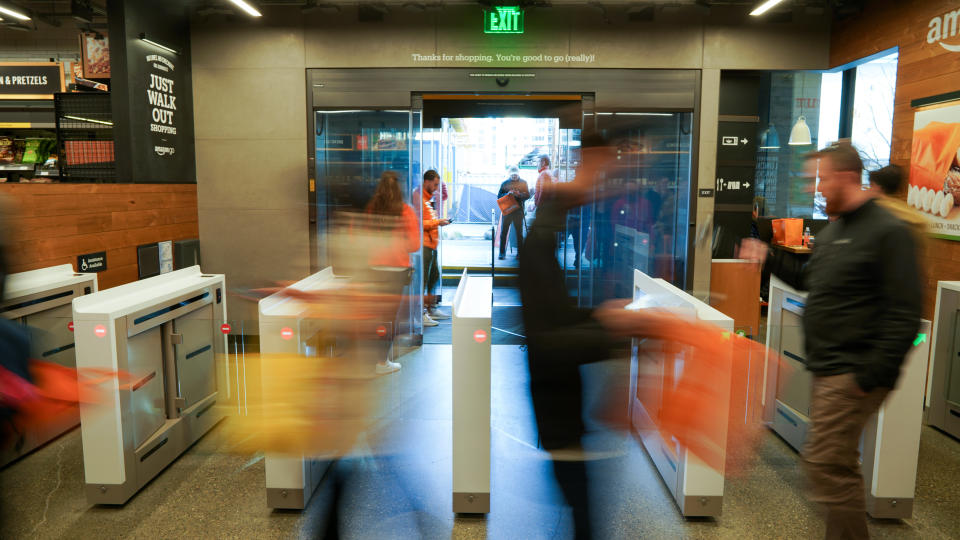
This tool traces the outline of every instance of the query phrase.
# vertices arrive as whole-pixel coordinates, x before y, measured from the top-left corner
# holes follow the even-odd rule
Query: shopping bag
[[[784,237],[784,245],[791,246],[798,246],[802,245],[803,219],[797,218],[783,219]]]
[[[516,199],[513,195],[508,193],[496,201],[503,215],[508,215],[519,208],[519,204]]]

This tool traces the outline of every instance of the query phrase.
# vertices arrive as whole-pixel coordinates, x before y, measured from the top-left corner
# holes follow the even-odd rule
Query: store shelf
[[[0,171],[30,171],[34,170],[36,164],[0,164]]]

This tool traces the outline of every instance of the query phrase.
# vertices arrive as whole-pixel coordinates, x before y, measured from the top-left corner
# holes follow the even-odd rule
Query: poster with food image
[[[953,240],[960,240],[960,103],[949,106],[918,111],[915,115],[913,140],[911,153],[910,180],[907,203],[927,216],[932,236]]]
[[[109,79],[111,76],[109,42],[108,37],[93,33],[82,33],[81,38],[83,78],[92,79]]]

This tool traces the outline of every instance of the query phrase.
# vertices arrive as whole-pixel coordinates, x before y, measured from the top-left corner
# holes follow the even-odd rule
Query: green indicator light
[[[922,343],[926,341],[927,334],[923,333],[918,333],[918,334],[916,338],[913,343],[914,346],[918,346]]]
[[[497,6],[492,10],[484,10],[484,33],[493,34],[520,34],[524,33],[524,14],[519,6]]]

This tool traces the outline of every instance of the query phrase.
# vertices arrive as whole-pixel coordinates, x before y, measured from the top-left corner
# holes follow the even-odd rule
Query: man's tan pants
[[[811,500],[822,503],[827,511],[826,539],[854,539],[869,538],[867,528],[864,485],[859,466],[859,443],[865,423],[878,409],[889,391],[889,388],[878,388],[866,393],[859,386],[852,373],[814,377],[813,381],[809,429],[803,454],[809,492]]]

